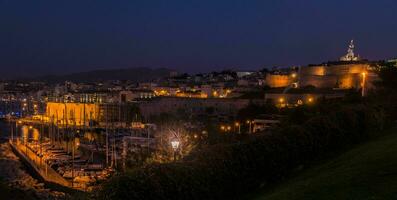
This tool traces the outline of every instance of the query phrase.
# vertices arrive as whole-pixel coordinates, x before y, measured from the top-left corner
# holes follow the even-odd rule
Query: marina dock
[[[53,169],[40,157],[29,148],[25,145],[19,142],[20,141],[12,142],[11,139],[9,143],[12,148],[12,149],[21,160],[37,173],[43,180],[61,185],[67,187],[78,189],[82,189],[84,188],[80,188],[75,185],[70,181],[69,181],[64,178]]]

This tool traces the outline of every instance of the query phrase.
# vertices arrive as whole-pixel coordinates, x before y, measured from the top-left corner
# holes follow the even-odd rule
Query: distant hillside
[[[164,68],[155,69],[147,68],[130,68],[128,69],[121,69],[101,70],[97,70],[85,72],[74,73],[66,75],[51,75],[34,78],[36,80],[41,80],[51,82],[60,82],[66,81],[85,82],[97,81],[110,80],[130,80],[139,82],[162,78],[169,76],[172,70]]]

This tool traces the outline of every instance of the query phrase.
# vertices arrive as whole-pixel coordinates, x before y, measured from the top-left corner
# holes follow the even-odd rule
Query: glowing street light
[[[180,142],[177,140],[173,140],[172,142],[171,140],[171,145],[174,150],[177,150],[179,148]]]
[[[171,147],[173,148],[174,152],[174,161],[176,161],[176,153],[179,148],[180,144],[180,141],[176,139],[175,139],[171,141]]]
[[[235,127],[238,127],[238,132],[240,135],[241,131],[241,124],[239,122],[235,122]]]
[[[249,120],[247,120],[246,123],[249,124],[249,133],[251,133],[252,125],[253,121]]]

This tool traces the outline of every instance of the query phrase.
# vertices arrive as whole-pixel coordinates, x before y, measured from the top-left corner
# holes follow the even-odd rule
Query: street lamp
[[[241,126],[239,122],[235,122],[235,126],[238,127],[238,132],[240,135],[241,131]]]
[[[174,151],[174,161],[176,161],[176,153],[179,148],[180,144],[179,140],[175,139],[171,141],[171,145]]]
[[[281,104],[284,103],[284,98],[282,97],[278,99],[280,100],[279,101]]]
[[[33,105],[34,113],[35,114],[39,113],[38,112],[38,105],[36,104]]]
[[[252,121],[248,120],[247,121],[246,123],[249,124],[249,133],[251,133],[251,131]]]

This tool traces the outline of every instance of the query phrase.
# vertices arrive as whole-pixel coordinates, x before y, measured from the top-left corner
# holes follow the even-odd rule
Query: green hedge
[[[151,165],[114,177],[104,185],[102,190],[97,194],[100,199],[153,199],[159,200],[164,199],[219,199],[236,198],[261,186],[273,183],[280,180],[292,170],[300,165],[329,153],[336,152],[367,139],[384,127],[385,116],[381,108],[359,105],[357,106],[340,108],[331,112],[317,114],[301,124],[284,125],[280,130],[271,134],[262,135],[240,143],[216,145],[194,153],[180,162],[168,164]]]

